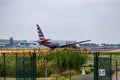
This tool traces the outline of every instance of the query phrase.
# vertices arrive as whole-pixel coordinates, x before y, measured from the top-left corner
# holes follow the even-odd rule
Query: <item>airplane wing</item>
[[[92,40],[85,40],[83,41],[71,43],[64,45],[61,46],[63,47],[68,46],[81,43],[88,42]]]
[[[87,42],[92,41],[90,40],[86,40],[84,41],[77,42],[74,44],[77,44]]]

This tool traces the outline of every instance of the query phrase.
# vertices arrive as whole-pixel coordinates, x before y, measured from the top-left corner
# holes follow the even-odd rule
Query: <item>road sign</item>
[[[105,69],[99,69],[99,76],[105,76],[105,73],[106,75]]]

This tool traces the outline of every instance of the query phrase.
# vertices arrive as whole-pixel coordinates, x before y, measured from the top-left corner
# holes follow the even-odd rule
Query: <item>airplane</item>
[[[39,41],[36,41],[40,44],[46,46],[52,49],[58,48],[71,47],[75,48],[78,47],[76,44],[84,43],[85,42],[89,42],[90,40],[81,41],[79,42],[75,41],[61,40],[54,40],[46,38],[45,37],[39,25],[37,24],[36,23],[38,33]]]

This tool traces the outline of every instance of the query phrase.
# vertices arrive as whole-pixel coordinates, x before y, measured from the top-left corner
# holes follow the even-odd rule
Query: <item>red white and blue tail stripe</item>
[[[45,38],[43,33],[41,29],[40,28],[40,27],[37,23],[36,27],[37,25],[38,35],[40,41],[44,41],[49,40]]]

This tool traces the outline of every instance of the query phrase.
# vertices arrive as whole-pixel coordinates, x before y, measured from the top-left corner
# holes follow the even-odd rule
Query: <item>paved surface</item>
[[[86,75],[78,78],[71,79],[74,80],[93,80],[93,74],[88,74],[90,75]],[[116,72],[115,72],[112,77],[112,80],[116,80]],[[120,78],[120,72],[118,72],[117,75],[118,75],[117,78],[119,80]]]
[[[112,77],[112,80],[116,80],[116,72],[115,72]],[[120,80],[120,72],[118,72],[117,75],[117,80]]]
[[[88,74],[90,75],[86,75],[79,78],[71,79],[74,80],[93,80],[93,74]]]

